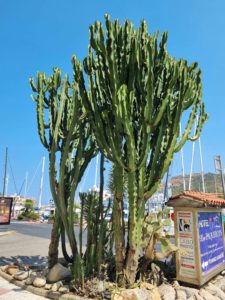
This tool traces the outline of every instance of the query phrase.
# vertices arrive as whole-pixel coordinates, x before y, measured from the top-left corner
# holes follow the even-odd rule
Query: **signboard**
[[[200,245],[200,250],[201,266],[202,276],[208,275],[207,274],[212,271],[225,262],[224,244],[223,233],[223,227],[222,212],[198,212],[198,225]]]
[[[0,197],[0,225],[10,224],[11,215],[12,201],[14,199],[7,197]]]
[[[190,211],[178,211],[177,214],[177,220],[178,246],[180,250],[180,268],[179,272],[180,276],[191,278],[197,278],[196,267],[195,250],[194,246],[193,231],[193,213]]]

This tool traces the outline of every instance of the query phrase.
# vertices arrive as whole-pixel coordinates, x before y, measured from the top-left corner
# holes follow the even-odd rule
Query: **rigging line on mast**
[[[18,195],[20,195],[22,190],[25,183],[25,178],[22,184]]]
[[[10,170],[12,175],[15,191],[16,189],[16,193],[18,196],[18,191],[15,179],[11,164],[9,156],[8,155],[8,159]]]
[[[28,176],[28,172],[26,172],[25,177],[25,183],[24,192],[24,196],[25,198],[27,194],[27,190]]]
[[[82,192],[84,185],[86,181],[87,175],[88,175],[91,163],[89,163],[87,169],[86,173],[85,174],[84,179],[80,188],[79,192]]]
[[[31,186],[32,185],[35,178],[37,174],[37,172],[42,162],[42,159],[41,159],[36,169],[34,174],[28,187],[26,192],[28,193]]]

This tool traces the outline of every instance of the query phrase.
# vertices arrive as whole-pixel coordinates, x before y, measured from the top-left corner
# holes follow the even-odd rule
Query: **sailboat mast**
[[[40,186],[39,201],[38,206],[40,209],[42,204],[41,202],[42,198],[43,186],[44,170],[45,162],[45,157],[43,157],[42,160],[42,170],[41,179]]]
[[[202,152],[201,141],[200,136],[198,140],[199,144],[199,151],[200,157],[201,171],[202,185],[202,189],[204,193],[205,191],[205,187],[204,172],[203,163]],[[199,118],[197,115],[197,122]]]
[[[191,166],[189,180],[189,188],[187,189],[191,190],[192,179],[193,165],[194,158],[195,148],[195,142],[196,141],[192,142],[192,153],[191,162]],[[197,124],[196,120],[195,123],[194,132],[196,132]]]
[[[8,147],[6,147],[5,160],[4,176],[3,189],[3,196],[5,196],[7,185],[7,170],[8,154]]]
[[[185,175],[184,163],[184,159],[183,148],[181,148],[181,157],[182,169],[183,183],[183,189],[185,192],[186,188]],[[182,133],[181,122],[180,125],[180,138],[182,137]]]
[[[205,185],[204,174],[203,163],[202,154],[201,141],[199,136],[199,147],[200,157],[201,171],[202,185],[202,189],[204,193],[205,191]]]

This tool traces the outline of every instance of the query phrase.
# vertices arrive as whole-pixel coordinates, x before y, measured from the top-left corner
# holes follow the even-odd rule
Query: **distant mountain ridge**
[[[211,193],[216,193],[220,196],[223,196],[223,192],[221,176],[219,174],[211,173],[205,173],[204,176],[205,187],[205,191]],[[172,189],[172,193],[173,195],[181,193],[183,190],[183,177],[184,176],[181,175],[173,177],[170,180],[170,185]],[[193,173],[192,176],[191,186],[191,190],[196,191],[203,191],[202,184],[202,178],[201,173]],[[188,189],[189,185],[189,176],[187,173],[185,176],[186,189]]]

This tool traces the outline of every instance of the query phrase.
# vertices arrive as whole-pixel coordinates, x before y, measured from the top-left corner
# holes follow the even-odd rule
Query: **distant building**
[[[33,205],[35,204],[35,200],[34,198],[30,198],[29,196],[29,198],[20,196],[10,196],[13,198],[12,211],[12,218],[17,218],[19,214],[23,212],[25,209],[25,203],[27,199],[31,200],[33,201]]]

